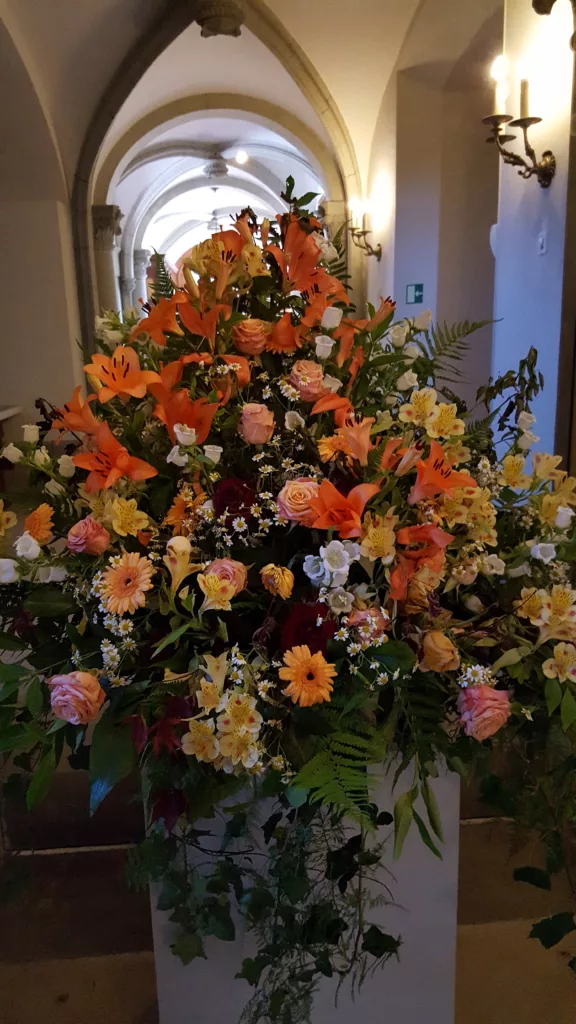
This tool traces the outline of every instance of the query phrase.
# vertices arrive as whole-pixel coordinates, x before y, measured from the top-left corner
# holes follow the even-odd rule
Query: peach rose
[[[54,676],[47,681],[51,692],[51,704],[52,710],[57,718],[74,725],[85,725],[96,718],[105,699],[105,694],[96,677],[90,673],[79,671],[74,671],[67,674]]]
[[[431,631],[425,635],[422,643],[423,655],[420,665],[421,671],[432,671],[443,672],[457,670],[460,665],[460,657],[452,641],[443,633],[439,631]]]
[[[263,444],[270,440],[274,430],[275,422],[273,413],[265,405],[256,403],[249,403],[243,406],[241,420],[237,430],[246,442],[252,444]]]
[[[466,734],[479,741],[483,741],[497,732],[506,722],[511,712],[510,699],[508,691],[497,690],[486,684],[480,684],[462,690],[458,699],[458,710],[460,714],[460,719]]]
[[[256,318],[249,318],[235,325],[232,332],[232,340],[238,351],[245,355],[258,355],[264,351],[272,325],[271,324]]]
[[[210,574],[216,576],[221,580],[232,583],[235,589],[235,595],[245,588],[247,580],[247,571],[246,567],[243,563],[227,558],[213,560],[210,564],[204,571],[206,575]]]
[[[322,366],[314,361],[301,359],[295,362],[292,368],[288,381],[298,392],[301,400],[311,402],[315,401],[324,394],[324,389],[323,380],[324,376]]]
[[[383,635],[390,625],[390,618],[387,613],[376,607],[365,609],[355,609],[349,614],[347,622],[350,627],[368,626],[370,631],[370,638],[374,639]]]
[[[305,477],[287,481],[277,497],[279,515],[283,518],[301,523],[306,526],[311,526],[317,517],[317,513],[312,508],[310,503],[312,499],[316,498],[318,493],[318,483],[311,478]]]
[[[110,546],[110,533],[90,515],[72,526],[68,532],[67,547],[76,554],[85,552],[94,555],[101,555]]]

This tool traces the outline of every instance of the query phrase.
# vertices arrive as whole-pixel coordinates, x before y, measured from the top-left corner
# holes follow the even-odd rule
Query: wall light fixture
[[[491,134],[486,141],[496,146],[505,163],[518,167],[518,174],[525,179],[535,176],[542,188],[549,188],[556,173],[556,158],[551,150],[546,150],[539,161],[528,137],[529,128],[543,120],[539,117],[530,116],[529,81],[524,70],[520,82],[520,117],[515,118],[505,112],[509,93],[508,84],[508,66],[506,58],[502,54],[492,63],[491,76],[495,82],[494,109],[492,114],[482,119],[491,129]],[[515,140],[516,136],[503,132],[504,126],[522,130],[525,156],[506,148],[506,144]]]
[[[367,255],[376,257],[377,261],[380,261],[382,256],[382,245],[373,246],[368,240],[368,236],[373,233],[367,227],[367,221],[370,210],[370,204],[368,200],[363,200],[356,197],[349,200],[350,221],[348,228],[353,243]]]

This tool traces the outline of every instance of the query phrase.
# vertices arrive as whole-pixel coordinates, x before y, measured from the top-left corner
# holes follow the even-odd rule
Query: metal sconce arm
[[[556,159],[552,151],[546,150],[542,155],[541,160],[537,160],[535,151],[529,141],[528,134],[529,128],[543,119],[536,117],[526,117],[513,120],[511,116],[502,114],[496,114],[483,118],[483,122],[491,127],[491,135],[486,141],[495,144],[505,163],[518,167],[520,176],[526,180],[535,175],[542,188],[549,188],[556,173]],[[502,133],[501,129],[504,124],[520,128],[523,134],[525,152],[527,159],[511,150],[505,148],[505,144],[514,140],[517,136]]]
[[[375,247],[369,242],[367,236],[372,233],[367,230],[355,228],[350,225],[349,232],[353,242],[356,246],[368,256],[375,256],[378,262],[382,256],[382,246],[380,242]]]

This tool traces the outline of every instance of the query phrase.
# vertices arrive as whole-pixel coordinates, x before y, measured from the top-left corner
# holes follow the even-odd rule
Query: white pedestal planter
[[[370,920],[391,934],[403,936],[399,962],[392,960],[367,981],[353,1003],[344,985],[341,989],[337,1007],[333,1006],[335,985],[327,979],[317,994],[312,1019],[315,1024],[454,1024],[454,1002],[458,857],[459,781],[456,775],[444,775],[433,782],[445,833],[442,862],[423,845],[415,828],[409,834],[400,860],[389,867],[395,879],[385,876],[397,906],[378,908],[370,912]],[[195,960],[186,968],[169,951],[174,929],[165,915],[152,906],[160,1024],[236,1024],[243,1008],[253,991],[246,981],[233,979],[244,957],[255,955],[250,937],[240,936],[233,944],[210,939],[205,943],[208,960]],[[391,809],[394,801],[386,781],[375,796],[380,809]],[[397,793],[403,792],[401,780]]]

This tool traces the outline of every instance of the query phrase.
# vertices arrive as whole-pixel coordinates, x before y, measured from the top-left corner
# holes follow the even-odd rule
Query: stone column
[[[367,257],[351,241],[345,228],[341,236],[347,255],[348,272],[350,276],[351,296],[355,303],[360,316],[364,316],[366,303]],[[343,225],[351,218],[344,200],[322,200],[321,205],[321,219],[327,230],[330,238],[334,238]]]
[[[135,279],[131,304],[136,310],[140,311],[141,307],[140,300],[145,303],[148,299],[147,288],[147,271],[149,266],[151,254],[150,250],[146,249],[136,249],[134,252],[134,271]]]
[[[121,311],[122,305],[122,300],[120,292],[120,276],[117,240],[121,233],[120,222],[123,216],[118,205],[95,205],[92,209],[94,244],[94,255],[96,274],[98,302],[98,311],[109,310]]]

